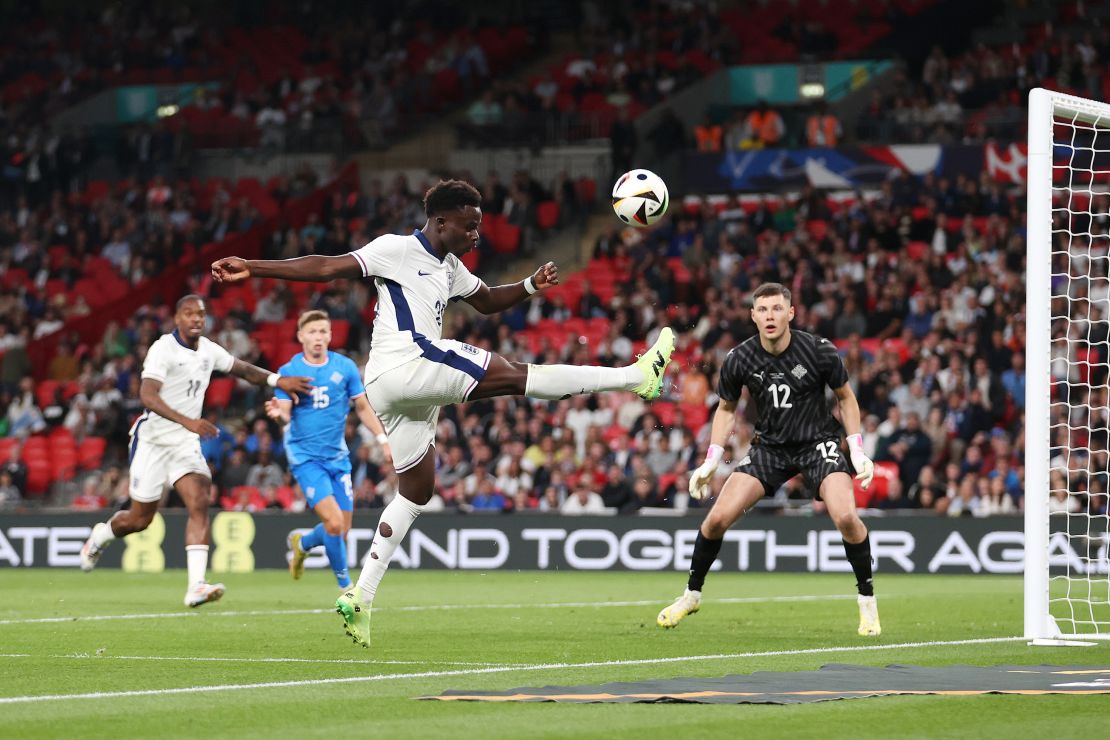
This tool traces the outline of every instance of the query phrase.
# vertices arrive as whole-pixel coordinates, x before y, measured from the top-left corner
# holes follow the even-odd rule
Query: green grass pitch
[[[702,610],[671,632],[654,626],[656,612],[683,588],[683,574],[390,572],[378,597],[371,650],[358,649],[346,638],[330,605],[336,593],[328,574],[310,571],[300,583],[281,571],[228,576],[225,600],[194,611],[181,606],[185,575],[35,570],[0,574],[0,737],[384,737],[726,737],[1000,737],[1094,736],[1104,730],[1110,709],[1104,696],[890,697],[796,706],[590,705],[414,702],[413,697],[454,689],[486,690],[774,670],[809,670],[830,662],[868,664],[1110,664],[1110,644],[1091,648],[1030,648],[1022,641],[956,645],[931,644],[835,652],[831,648],[929,643],[1018,636],[1021,630],[1021,579],[1013,577],[884,576],[876,578],[884,634],[876,641],[855,636],[857,613],[850,576],[713,574]],[[114,692],[286,683],[300,684],[113,697]],[[3,698],[54,695],[47,701],[10,703]],[[100,699],[71,696],[105,691]]]

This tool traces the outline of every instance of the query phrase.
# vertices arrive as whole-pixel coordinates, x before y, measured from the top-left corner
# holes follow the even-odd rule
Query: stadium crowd
[[[594,511],[697,506],[685,495],[688,471],[704,457],[717,368],[730,347],[754,334],[748,296],[761,281],[782,281],[795,293],[796,327],[828,337],[839,344],[863,412],[865,449],[887,473],[861,503],[883,509],[919,509],[947,515],[984,515],[1017,511],[1022,505],[1024,290],[1023,196],[990,182],[917,180],[908,176],[889,183],[875,197],[839,204],[810,189],[778,208],[678,210],[651,232],[614,229],[598,238],[592,266],[603,266],[620,276],[612,292],[591,289],[588,273],[576,291],[538,297],[497,317],[484,317],[462,308],[450,312],[444,333],[522,361],[624,363],[665,324],[677,330],[680,362],[673,367],[662,407],[651,408],[629,393],[551,403],[506,398],[445,408],[438,431],[438,505],[461,511]],[[16,372],[4,375],[7,435],[63,425],[77,436],[99,433],[111,440],[105,461],[114,464],[76,500],[84,507],[119,494],[127,425],[138,411],[137,378],[145,348],[167,326],[169,307],[154,304],[108,330],[101,344],[63,349],[49,371],[51,379],[76,378],[81,391],[73,398],[40,405],[31,380]],[[262,397],[243,385],[228,409],[208,409],[221,434],[203,445],[217,483],[213,502],[228,508],[298,507],[281,450],[281,431],[260,413]],[[275,368],[289,358],[267,356],[250,331],[257,322],[292,317],[314,306],[351,325],[343,349],[364,362],[374,298],[358,280],[317,291],[301,306],[283,285],[261,286],[253,312],[236,303],[210,317],[210,335],[241,358]],[[352,423],[348,429],[358,507],[380,506],[396,493],[396,477],[375,441]],[[340,252],[361,241],[341,214],[278,233],[269,248],[271,257]],[[369,233],[410,228],[421,221],[416,201],[381,193],[375,198],[352,193],[338,202],[365,213],[389,213]],[[605,332],[566,341],[528,340],[538,327],[577,319],[600,322]],[[1104,479],[1088,473],[1095,461],[1071,456],[1072,490],[1090,490],[1093,511],[1106,508]],[[809,499],[798,479],[782,487],[768,507],[804,506]],[[746,410],[728,459],[741,460],[754,432]],[[19,470],[0,480],[0,494],[12,499],[19,488]],[[217,290],[200,270],[191,288],[219,299]],[[27,312],[26,297],[5,293],[7,309]],[[14,321],[0,330],[5,338],[29,331]],[[1082,501],[1064,494],[1061,507],[1078,507]],[[730,469],[722,465],[717,488]]]

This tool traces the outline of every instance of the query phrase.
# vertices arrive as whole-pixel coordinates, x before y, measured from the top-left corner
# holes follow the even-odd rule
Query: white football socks
[[[187,570],[190,587],[197,583],[201,583],[205,582],[207,565],[209,553],[209,545],[186,545],[186,549]]]
[[[416,504],[398,494],[386,507],[381,516],[369,552],[365,558],[362,570],[357,582],[361,602],[367,605],[372,603],[378,586],[387,569],[395,551],[424,507]]]
[[[117,538],[112,529],[110,521],[103,523],[99,523],[94,526],[92,531],[91,538],[94,545],[98,548],[104,548]]]
[[[634,365],[615,368],[592,366],[558,365],[533,365],[529,364],[525,390],[525,396],[549,400],[560,400],[568,396],[606,391],[633,390],[644,381],[643,372]]]

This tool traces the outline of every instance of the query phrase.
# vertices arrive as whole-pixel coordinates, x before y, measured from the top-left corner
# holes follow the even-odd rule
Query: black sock
[[[858,593],[863,596],[874,596],[873,581],[873,574],[869,533],[861,542],[853,544],[843,540],[843,544],[846,555],[856,577]]]
[[[707,538],[699,531],[695,543],[692,559],[689,579],[687,589],[701,592],[706,575],[715,561],[722,545],[723,539],[712,540]]]

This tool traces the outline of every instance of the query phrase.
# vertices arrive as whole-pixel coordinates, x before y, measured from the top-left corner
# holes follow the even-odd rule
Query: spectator
[[[585,488],[579,488],[569,495],[559,508],[559,513],[566,515],[577,515],[602,514],[606,512],[605,505],[600,495]],[[549,496],[545,493],[545,500],[550,502]]]
[[[246,485],[260,489],[276,489],[284,483],[284,473],[279,465],[274,461],[271,451],[266,448],[259,449],[257,462],[250,467],[246,481]]]
[[[228,492],[237,487],[245,486],[253,468],[247,460],[245,451],[240,448],[236,448],[232,452],[228,461],[220,472],[220,488]]]
[[[765,100],[760,100],[755,107],[746,117],[744,123],[742,148],[749,149],[774,148],[779,146],[785,133],[785,128],[781,115],[769,106]]]
[[[22,500],[22,489],[14,483],[11,473],[5,468],[0,471],[0,510],[15,508]]]
[[[71,508],[77,510],[98,510],[107,506],[108,501],[100,494],[99,481],[98,476],[91,475],[86,477],[82,485],[80,494],[71,502]]]
[[[838,146],[842,135],[842,129],[839,119],[829,111],[826,101],[820,101],[806,120],[806,144],[810,147],[823,147],[834,148]]]
[[[29,377],[25,377],[20,381],[18,393],[8,406],[6,416],[8,423],[8,435],[16,437],[24,437],[44,431],[46,424],[42,413],[36,403],[34,393],[34,380]]]

